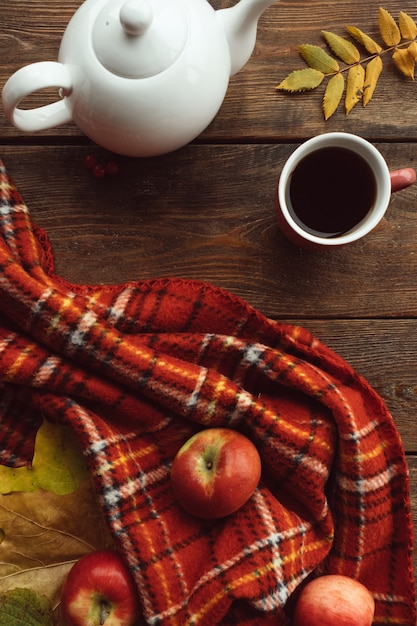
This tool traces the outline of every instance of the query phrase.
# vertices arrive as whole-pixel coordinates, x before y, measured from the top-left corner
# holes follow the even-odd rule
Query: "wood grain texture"
[[[94,180],[83,165],[85,155],[96,150],[74,146],[39,147],[3,146],[3,158],[37,221],[47,230],[56,251],[57,271],[73,282],[108,283],[160,276],[183,276],[212,282],[236,292],[267,315],[274,317],[332,318],[413,317],[417,312],[417,256],[415,246],[417,239],[417,185],[399,192],[393,198],[387,216],[372,234],[360,242],[321,254],[303,251],[288,243],[279,231],[274,214],[274,189],[281,168],[293,145],[265,145],[189,146],[173,154],[148,160],[117,158],[121,170],[118,177]],[[393,168],[415,161],[416,144],[385,144],[379,146]],[[97,157],[105,160],[109,156],[97,150]]]
[[[326,123],[320,111],[324,85],[313,93],[290,95],[276,91],[275,86],[291,71],[306,66],[297,52],[301,42],[325,46],[320,31],[329,30],[347,37],[346,26],[353,23],[381,42],[378,27],[378,9],[381,4],[397,18],[400,9],[417,18],[415,3],[410,0],[388,0],[382,3],[377,0],[340,2],[321,0],[278,0],[260,17],[256,46],[251,59],[243,69],[231,79],[223,106],[213,122],[198,141],[229,141],[231,133],[236,141],[264,142],[298,141],[305,137],[330,130],[348,130],[376,140],[391,139],[416,140],[415,108],[416,84],[399,75],[389,55],[384,56],[383,74],[372,102],[364,109],[359,105],[347,118],[342,108]],[[0,85],[21,66],[40,60],[56,60],[62,35],[71,16],[82,3],[78,0],[41,2],[37,0],[2,0],[2,25],[0,31],[0,50],[7,52],[0,66]],[[47,131],[38,136],[83,137],[72,124],[55,131]],[[0,135],[18,140],[22,137],[1,117],[0,122]],[[56,92],[46,90],[36,96],[36,102],[43,104],[56,98]],[[233,0],[210,0],[214,8],[233,6]]]

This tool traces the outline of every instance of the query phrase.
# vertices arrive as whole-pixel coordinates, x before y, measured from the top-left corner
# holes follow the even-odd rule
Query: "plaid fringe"
[[[108,286],[71,285],[54,274],[53,257],[46,234],[32,223],[26,206],[0,161],[0,463],[15,467],[30,462],[40,415],[69,423],[77,434],[89,464],[106,519],[117,544],[135,576],[146,623],[160,626],[288,624],[297,588],[310,576],[339,572],[362,581],[372,592],[376,602],[375,624],[414,626],[416,622],[415,589],[412,568],[413,535],[409,502],[409,479],[403,448],[396,427],[382,400],[350,366],[302,327],[273,322],[230,293],[204,283],[170,278]],[[253,440],[262,456],[263,472],[259,487],[247,504],[229,518],[207,522],[188,515],[177,506],[169,485],[170,466],[177,450],[191,434],[202,428],[219,425],[238,429]]]

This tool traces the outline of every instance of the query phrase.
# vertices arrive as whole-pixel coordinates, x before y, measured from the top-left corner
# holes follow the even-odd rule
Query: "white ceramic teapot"
[[[167,153],[186,144],[202,132],[214,118],[224,99],[230,77],[247,62],[254,48],[259,16],[276,0],[240,0],[235,6],[215,11],[206,0],[85,0],[70,21],[62,39],[57,62],[37,62],[20,69],[6,82],[2,94],[4,111],[8,120],[23,132],[31,133],[52,128],[73,121],[91,139],[108,150],[130,156],[149,156]],[[19,102],[39,89],[58,87],[61,100],[30,110],[19,108]]]

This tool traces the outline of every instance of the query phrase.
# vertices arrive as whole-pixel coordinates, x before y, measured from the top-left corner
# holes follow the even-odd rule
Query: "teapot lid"
[[[179,56],[184,48],[187,38],[187,20],[182,6],[174,0],[108,0],[98,14],[92,30],[93,49],[99,61],[112,73],[128,78],[145,78],[156,75],[171,66]]]

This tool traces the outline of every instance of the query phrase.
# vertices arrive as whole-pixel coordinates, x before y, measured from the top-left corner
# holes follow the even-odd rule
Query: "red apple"
[[[375,607],[373,596],[363,584],[352,578],[340,575],[325,575],[312,580],[303,587],[295,603],[293,619],[293,626],[371,626],[373,622]]]
[[[88,554],[80,558],[70,571],[64,584],[61,595],[61,607],[63,616],[68,626],[132,626],[139,622],[140,612],[136,586],[131,573],[124,561],[115,551],[102,549]]]
[[[237,431],[224,428],[210,428],[196,433],[181,448],[174,459],[171,471],[171,482],[174,493],[181,506],[188,512],[200,518],[209,519],[221,518],[237,511],[251,496],[258,485],[261,474],[261,461],[257,449],[249,439]]]

